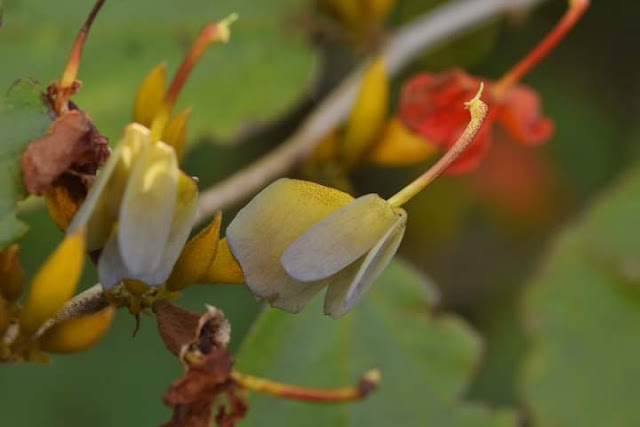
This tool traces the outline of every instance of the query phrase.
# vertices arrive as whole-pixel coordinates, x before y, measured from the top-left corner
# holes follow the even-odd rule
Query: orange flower
[[[416,75],[404,85],[400,99],[399,112],[400,119],[413,131],[443,150],[450,148],[465,128],[467,121],[467,112],[460,106],[462,101],[473,95],[481,80],[457,69],[438,74],[424,73]],[[471,145],[448,170],[449,174],[465,173],[475,169],[490,147],[495,127],[500,126],[510,138],[525,145],[536,145],[546,142],[553,132],[553,122],[540,113],[540,98],[533,90],[523,85],[513,86],[501,97],[495,96],[493,83],[485,80],[488,91],[485,98],[490,112],[480,133]]]
[[[464,71],[456,69],[437,74],[422,73],[410,79],[403,87],[399,103],[399,117],[408,128],[428,141],[444,150],[448,149],[462,132],[466,124],[466,114],[460,103],[471,96],[480,82],[484,82],[487,87],[485,99],[489,107],[490,112],[480,133],[473,143],[446,172],[450,174],[458,174],[468,172],[476,168],[490,147],[495,128],[499,127],[513,140],[524,145],[536,145],[546,142],[553,132],[553,122],[541,114],[539,97],[532,89],[516,83],[549,53],[576,23],[589,6],[589,0],[570,0],[568,9],[563,17],[537,46],[498,81],[494,82],[468,75]]]

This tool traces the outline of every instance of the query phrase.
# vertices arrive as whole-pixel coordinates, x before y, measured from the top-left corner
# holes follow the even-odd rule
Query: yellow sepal
[[[368,163],[386,167],[393,166],[407,166],[426,161],[439,152],[438,147],[434,144],[411,132],[405,126],[400,120],[395,117],[389,120],[380,138],[370,150],[366,159]]]
[[[185,245],[176,263],[166,284],[166,288],[171,291],[175,291],[180,290],[190,284],[199,283],[207,277],[216,257],[218,250],[219,236],[222,214],[218,212],[207,227],[202,230]]]
[[[173,147],[176,153],[178,161],[180,161],[184,154],[186,142],[186,125],[192,109],[188,108],[179,114],[171,118],[165,126],[162,137],[162,141]]]
[[[231,253],[228,246],[226,238],[222,238],[219,243],[216,256],[211,266],[201,283],[207,283],[244,284],[244,277],[241,268]]]
[[[145,78],[139,88],[134,102],[133,121],[149,127],[156,116],[163,103],[165,97],[166,79],[166,63],[161,63],[153,68]]]
[[[388,85],[388,79],[383,58],[377,58],[366,72],[363,79],[358,96],[354,104],[346,127],[344,136],[341,146],[341,159],[347,167],[354,165],[364,156],[384,126],[386,118],[389,92]]]
[[[83,229],[66,237],[49,257],[36,274],[33,280],[23,309],[20,316],[21,334],[28,336],[34,334],[44,322],[55,314],[74,293],[81,275],[84,262],[85,242],[85,234]]]
[[[99,341],[108,329],[114,314],[115,310],[114,306],[110,306],[96,313],[66,320],[47,329],[39,339],[39,348],[43,351],[54,353],[74,353],[83,351],[91,347]]]

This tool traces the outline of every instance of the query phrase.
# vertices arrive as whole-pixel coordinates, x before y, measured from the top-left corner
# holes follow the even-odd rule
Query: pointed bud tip
[[[481,100],[484,89],[484,82],[480,82],[479,88],[475,96],[464,104],[465,108],[469,110],[473,118],[474,117],[479,117],[485,114],[488,109],[488,105]]]
[[[365,397],[374,391],[378,388],[381,380],[381,371],[378,369],[373,369],[366,372],[362,377],[358,383],[358,392],[361,398]]]
[[[218,30],[215,38],[224,43],[228,42],[230,38],[230,27],[234,22],[238,20],[239,16],[237,13],[233,13],[228,16],[216,24],[216,27]]]

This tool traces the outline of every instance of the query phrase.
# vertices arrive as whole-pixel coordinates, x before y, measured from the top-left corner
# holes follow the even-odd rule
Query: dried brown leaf
[[[164,397],[164,404],[173,407],[171,420],[164,426],[179,427],[204,427],[210,425],[215,401],[218,396],[223,393],[227,396],[229,411],[222,404],[217,412],[216,419],[219,425],[232,426],[246,413],[246,404],[242,399],[234,394],[234,385],[231,375],[233,360],[226,348],[230,335],[230,326],[222,312],[215,307],[207,306],[207,311],[201,315],[178,307],[165,300],[158,300],[153,306],[160,334],[168,349],[182,360],[186,368],[184,375],[172,384]]]
[[[101,136],[86,113],[78,109],[74,109],[66,112],[53,123],[48,133],[40,138],[30,142],[23,154],[22,161],[23,179],[25,187],[30,194],[42,194],[51,187],[52,183],[65,172],[83,175],[94,175],[98,167],[105,162],[109,154],[106,137]]]

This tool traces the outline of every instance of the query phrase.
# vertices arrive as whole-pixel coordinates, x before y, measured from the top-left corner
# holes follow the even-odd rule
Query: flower
[[[456,138],[464,128],[466,121],[464,112],[460,106],[460,101],[468,98],[480,81],[484,82],[488,89],[487,100],[491,112],[487,118],[487,122],[472,145],[448,170],[448,174],[461,174],[475,169],[490,147],[495,128],[499,127],[513,140],[521,144],[530,146],[544,143],[549,139],[553,131],[553,122],[540,113],[540,98],[531,88],[516,84],[559,43],[579,20],[589,6],[589,0],[570,0],[568,9],[551,31],[543,38],[535,48],[497,81],[493,82],[468,75],[461,70],[454,69],[440,74],[420,73],[409,80],[403,87],[399,103],[399,117],[410,129],[424,138],[426,142],[434,144],[445,150],[452,146]]]
[[[461,100],[468,99],[482,80],[487,86],[487,101],[490,111],[483,129],[471,145],[446,172],[450,174],[466,173],[476,168],[490,147],[494,132],[498,126],[514,141],[529,146],[541,144],[547,141],[553,130],[553,122],[540,114],[540,97],[531,89],[522,85],[512,86],[502,97],[496,97],[493,93],[493,83],[471,76],[458,68],[441,74],[421,73],[413,77],[404,84],[400,98],[398,115],[405,125],[428,142],[438,146],[445,151],[454,144],[458,135],[463,131],[466,125],[466,112],[460,106]]]
[[[99,251],[98,272],[102,286],[108,291],[126,279],[128,287],[144,289],[148,286],[160,286],[165,284],[187,241],[195,216],[198,196],[197,181],[181,171],[178,165],[184,146],[188,111],[171,118],[171,112],[181,90],[195,64],[211,43],[228,41],[230,24],[237,18],[234,14],[225,20],[205,26],[192,46],[167,90],[165,92],[165,68],[163,64],[152,69],[138,91],[134,105],[134,121],[125,128],[123,135],[69,226],[68,234],[82,228],[87,228],[87,250],[94,252]],[[213,259],[217,246],[209,253]]]
[[[137,280],[149,285],[161,285],[166,281],[189,235],[194,218],[198,194],[196,182],[179,169],[175,151],[172,147],[161,141],[152,141],[149,129],[136,123],[127,126],[122,137],[69,227],[68,233],[72,233],[81,228],[87,228],[87,249],[91,251],[102,250],[98,263],[99,279],[104,288],[110,289],[125,279]]]
[[[379,196],[372,194],[356,199],[338,190],[305,181],[280,179],[266,188],[239,212],[227,229],[227,239],[231,252],[241,266],[247,285],[255,295],[266,299],[274,306],[290,312],[299,312],[316,293],[326,287],[325,312],[336,318],[350,310],[392,258],[398,247],[405,229],[406,213],[401,209],[395,209]]]
[[[388,200],[382,198],[374,193],[355,198],[341,191],[310,182],[283,178],[269,185],[245,206],[229,225],[226,235],[229,249],[240,265],[247,285],[256,296],[268,300],[271,305],[296,314],[322,289],[327,288],[324,303],[324,312],[336,318],[346,314],[370,287],[396,253],[405,231],[407,215],[401,207],[441,173],[471,142],[478,133],[487,114],[487,107],[480,99],[481,90],[467,105],[471,113],[471,119],[465,131],[448,153],[423,175]]]

